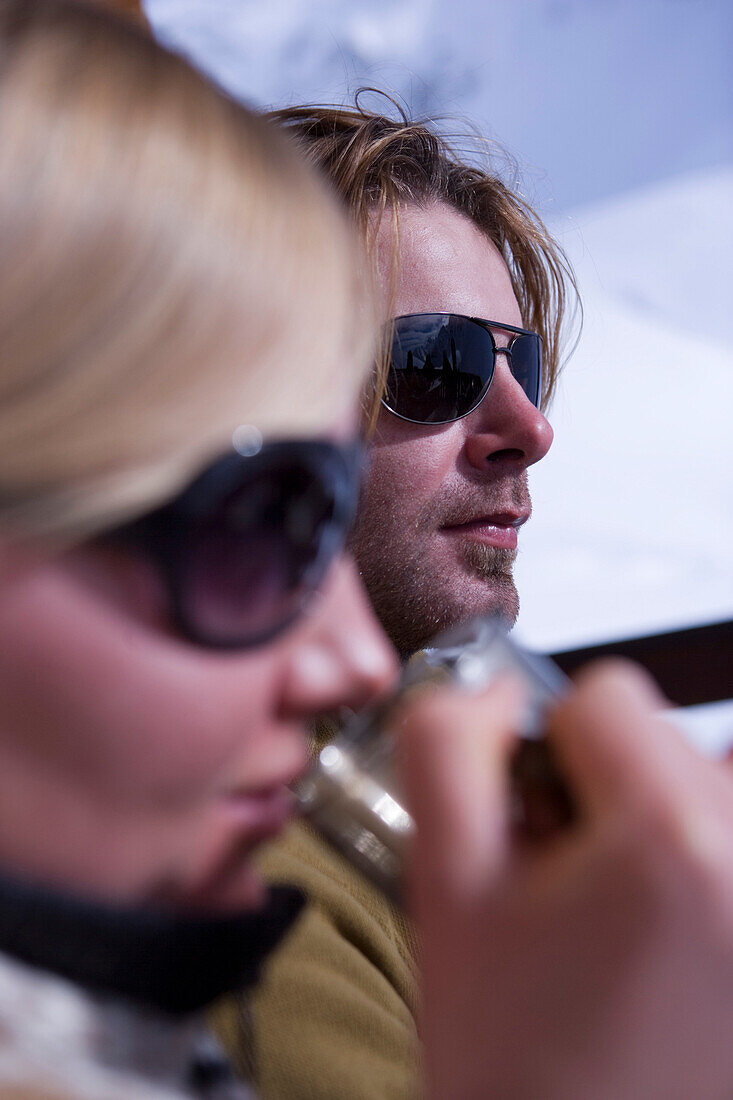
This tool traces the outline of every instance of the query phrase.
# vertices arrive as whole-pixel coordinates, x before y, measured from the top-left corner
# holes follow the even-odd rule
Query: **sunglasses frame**
[[[143,554],[158,570],[166,588],[171,625],[184,639],[208,649],[246,649],[263,645],[287,629],[299,616],[324,579],[329,567],[343,549],[355,514],[364,462],[364,448],[359,440],[344,444],[316,439],[267,442],[253,456],[233,452],[220,458],[207,467],[177,495],[165,504],[100,537],[99,543],[124,547]],[[270,476],[288,464],[301,465],[327,488],[333,499],[334,515],[323,529],[316,554],[290,595],[284,593],[283,604],[288,607],[268,627],[234,637],[219,635],[204,628],[192,611],[186,597],[187,586],[185,581],[186,541],[192,529],[212,518],[232,494],[258,478]]]
[[[393,415],[407,422],[425,427],[436,427],[454,423],[468,416],[482,403],[490,389],[495,373],[497,354],[507,355],[511,369],[511,350],[514,339],[505,347],[497,347],[492,329],[513,333],[515,338],[520,335],[531,336],[537,338],[539,350],[538,402],[531,402],[536,408],[540,407],[542,399],[543,365],[542,354],[543,342],[540,334],[526,329],[473,316],[443,311],[429,311],[400,315],[392,320],[392,324],[400,320],[430,316],[454,317],[464,321],[470,321],[482,327],[490,336],[494,357],[490,377],[482,389],[476,401],[465,413],[440,421],[431,421],[417,420],[396,411],[386,402],[386,390],[381,399],[382,406]]]

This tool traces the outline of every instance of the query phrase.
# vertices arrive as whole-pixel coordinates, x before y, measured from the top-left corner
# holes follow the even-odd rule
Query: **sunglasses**
[[[418,313],[395,318],[391,358],[383,403],[388,410],[405,420],[421,424],[446,424],[465,417],[482,402],[492,384],[498,355],[505,355],[512,375],[532,404],[539,408],[542,386],[542,341],[538,334],[500,323],[451,313]],[[506,346],[497,347],[492,328],[513,335]]]
[[[103,536],[100,541],[141,552],[158,567],[167,589],[172,622],[179,633],[194,643],[211,648],[245,648],[269,641],[292,623],[321,584],[328,569],[342,549],[355,512],[363,463],[361,444],[340,445],[317,439],[266,443],[254,454],[230,453],[206,469],[175,500]]]

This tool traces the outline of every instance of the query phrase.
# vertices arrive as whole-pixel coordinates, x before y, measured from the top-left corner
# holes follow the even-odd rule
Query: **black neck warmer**
[[[265,905],[256,911],[225,917],[184,916],[151,909],[124,908],[82,899],[0,874],[0,950],[22,962],[54,973],[95,993],[116,996],[176,1015],[200,1010],[223,994],[255,984],[263,961],[290,928],[305,902],[299,890],[287,887],[271,887]]]

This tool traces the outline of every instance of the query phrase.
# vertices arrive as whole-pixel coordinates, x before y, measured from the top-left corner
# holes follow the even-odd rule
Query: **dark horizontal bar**
[[[678,706],[691,706],[733,698],[733,619],[708,625],[612,642],[555,653],[551,656],[564,672],[571,674],[582,665],[593,659],[614,656],[624,657],[642,664],[655,679],[666,696]]]

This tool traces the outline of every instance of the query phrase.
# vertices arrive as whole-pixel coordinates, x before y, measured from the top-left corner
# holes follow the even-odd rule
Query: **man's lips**
[[[516,550],[518,541],[517,531],[529,518],[529,513],[501,512],[488,515],[476,516],[461,522],[443,525],[440,530],[451,537],[468,539],[505,550]]]

